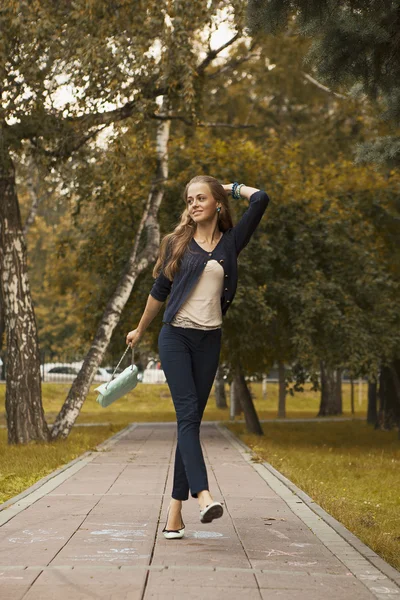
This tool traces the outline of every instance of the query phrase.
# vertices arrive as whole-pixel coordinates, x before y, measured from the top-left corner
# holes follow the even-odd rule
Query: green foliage
[[[1,40],[0,45],[0,84],[4,97],[0,120],[9,124],[6,131],[8,147],[19,151],[23,139],[30,139],[35,147],[56,162],[69,157],[105,126],[132,116],[136,123],[142,122],[159,109],[155,99],[162,94],[168,94],[172,102],[188,115],[193,116],[196,104],[196,86],[199,50],[206,47],[207,36],[221,20],[235,20],[235,28],[243,30],[243,4],[237,0],[228,5],[222,0],[210,3],[206,0],[195,0],[189,4],[180,1],[158,0],[119,3],[118,8],[112,0],[77,0],[71,5],[47,0],[28,2],[4,0],[0,17]]]
[[[262,144],[242,140],[241,134],[231,134],[231,140],[210,142],[208,133],[199,131],[188,146],[173,151],[172,170],[177,176],[174,183],[183,185],[196,171],[196,164],[206,173],[221,173],[220,179],[232,180],[238,172],[242,181],[250,182],[266,190],[271,195],[271,203],[252,240],[239,258],[239,284],[236,298],[224,321],[222,360],[232,364],[239,360],[248,374],[261,373],[276,360],[294,360],[311,370],[318,370],[321,356],[331,365],[348,367],[354,373],[376,373],[381,358],[389,359],[396,351],[399,311],[397,306],[398,284],[392,274],[384,240],[377,233],[373,219],[364,210],[378,197],[381,210],[391,210],[393,200],[398,194],[400,179],[393,173],[389,181],[385,175],[354,164],[341,156],[323,168],[313,159],[306,161],[303,148],[299,143],[285,144],[274,138]],[[248,204],[232,202],[236,220]],[[174,168],[177,161],[181,168]]]
[[[370,208],[373,198],[378,196],[381,211],[392,211],[392,197],[398,195],[399,181],[394,173],[389,181],[382,175],[340,158],[322,168],[312,160],[306,163],[300,144],[282,144],[277,138],[259,146],[249,140],[240,144],[240,134],[233,134],[229,143],[221,140],[211,144],[207,132],[199,129],[188,143],[180,136],[171,141],[170,179],[160,214],[162,231],[171,231],[184,207],[180,192],[189,178],[198,173],[220,173],[221,182],[232,180],[241,172],[240,179],[267,190],[271,197],[271,203],[255,235],[239,259],[239,284],[235,300],[224,321],[222,360],[232,365],[240,361],[247,374],[264,373],[276,360],[295,361],[312,371],[318,370],[322,356],[330,365],[347,367],[354,373],[376,373],[381,358],[389,360],[396,350],[396,332],[399,320],[397,304],[398,285],[391,270],[391,262],[383,238],[378,234]],[[75,292],[74,314],[76,321],[75,334],[83,345],[89,343],[101,313],[127,259],[141,212],[149,165],[153,159],[150,141],[142,135],[140,145],[130,131],[83,167],[76,165],[73,196],[80,209],[75,216],[76,227],[68,226],[65,252],[49,263],[48,269],[60,282],[67,283],[63,273],[72,277],[64,290],[69,294]],[[133,328],[140,318],[153,280],[150,271],[141,276],[115,332],[110,351],[115,360],[120,353],[126,332]],[[163,310],[140,344],[147,351],[157,352],[157,338]],[[231,202],[236,222],[247,206],[247,201]]]
[[[400,123],[400,59],[398,51],[399,5],[398,0],[384,3],[378,0],[374,0],[367,3],[344,0],[316,0],[304,2],[303,0],[248,0],[248,18],[251,31],[272,34],[285,31],[312,39],[312,43],[304,61],[305,64],[311,64],[315,70],[319,79],[328,86],[340,87],[348,91],[351,96],[358,97],[367,96],[380,111],[383,120],[393,127],[391,134],[379,137],[375,140],[357,145],[357,161],[383,163],[391,166],[398,166],[400,162],[398,127]]]
[[[182,191],[189,178],[200,173],[215,175],[224,182],[237,179],[267,190],[272,202],[252,241],[239,258],[239,286],[234,302],[224,321],[222,360],[229,363],[241,362],[247,374],[263,373],[275,360],[298,361],[298,367],[316,368],[321,357],[333,364],[344,364],[355,373],[376,371],[378,356],[389,357],[394,351],[398,312],[394,303],[399,255],[394,252],[397,227],[398,177],[388,171],[374,172],[352,163],[348,140],[361,143],[374,133],[383,131],[370,110],[355,99],[339,100],[306,80],[300,68],[310,41],[284,35],[258,37],[256,49],[249,52],[250,39],[233,47],[224,67],[212,64],[198,82],[194,74],[194,64],[199,61],[200,25],[214,20],[212,10],[206,19],[204,3],[193,3],[184,19],[179,12],[170,15],[177,19],[175,37],[167,26],[164,33],[168,40],[158,68],[177,86],[176,96],[171,89],[174,114],[193,118],[193,104],[202,120],[233,125],[249,124],[255,126],[245,130],[219,127],[188,127],[174,119],[169,152],[169,179],[159,217],[162,234],[173,229],[183,209]],[[88,145],[62,166],[62,197],[73,218],[63,217],[50,235],[48,214],[41,216],[28,241],[33,253],[31,267],[42,341],[55,354],[60,346],[84,350],[88,347],[105,306],[126,264],[154,171],[154,122],[139,122],[136,117],[113,129],[113,135],[103,147]],[[141,315],[153,281],[150,270],[139,278],[111,342],[107,361],[119,357],[126,332],[135,327]],[[140,344],[146,352],[157,352],[157,338],[163,309]],[[32,239],[42,239],[48,230],[46,259],[38,264],[39,248]],[[231,203],[236,222],[247,207],[247,201]],[[240,23],[243,14],[240,3],[231,7]],[[189,35],[185,37],[184,26],[190,20]]]
[[[115,4],[109,0],[91,1],[79,0],[71,6],[56,2],[15,2],[5,0],[0,15],[0,84],[4,99],[0,114],[0,125],[5,124],[6,143],[20,169],[19,187],[24,215],[29,213],[29,195],[26,190],[24,154],[35,151],[35,160],[41,163],[41,177],[47,180],[43,187],[53,188],[39,211],[36,224],[29,233],[30,263],[42,348],[54,358],[73,352],[81,354],[86,351],[109,295],[125,266],[143,210],[154,171],[154,123],[148,118],[158,111],[157,97],[166,93],[177,111],[192,118],[196,112],[199,56],[208,46],[211,33],[225,20],[241,31],[244,17],[243,3],[235,0],[228,7],[224,1],[195,0],[188,5],[181,2],[158,1]],[[102,146],[95,146],[90,139],[109,124],[107,142]],[[73,224],[62,218],[71,209],[76,217]],[[117,351],[121,350],[121,334],[118,330]],[[149,275],[142,289],[149,288]],[[124,127],[115,124],[123,119]]]
[[[282,333],[286,333],[292,358],[308,368],[317,371],[322,358],[333,367],[346,367],[355,375],[359,373],[376,375],[381,358],[389,360],[398,350],[397,331],[400,315],[396,301],[399,291],[399,284],[390,272],[389,263],[379,258],[379,251],[383,246],[381,238],[377,237],[373,222],[364,218],[363,209],[375,192],[379,193],[382,206],[390,206],[394,191],[398,190],[399,180],[396,176],[389,187],[385,177],[339,158],[336,162],[316,171],[312,160],[306,167],[299,152],[297,159],[292,155],[290,177],[287,181],[281,180],[283,188],[263,225],[265,237],[262,242],[269,250],[265,263],[266,301],[277,314],[267,338],[278,350],[282,341]],[[305,178],[304,190],[292,186],[298,171]],[[283,152],[279,163],[282,170],[288,170]]]

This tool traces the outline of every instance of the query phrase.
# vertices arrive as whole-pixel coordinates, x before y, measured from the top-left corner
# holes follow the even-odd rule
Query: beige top
[[[182,327],[188,327],[202,329],[215,329],[221,327],[222,323],[221,296],[222,296],[224,281],[224,268],[215,260],[209,260],[206,265],[198,281],[191,291],[188,297],[179,310],[171,322],[171,325]]]

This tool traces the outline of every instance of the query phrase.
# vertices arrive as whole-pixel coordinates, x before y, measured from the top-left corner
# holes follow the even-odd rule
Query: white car
[[[48,363],[44,365],[41,365],[40,369],[42,381],[47,382],[67,382],[74,381],[82,365],[82,362],[76,362],[74,363]],[[112,376],[103,368],[99,367],[94,377],[93,381],[100,382],[108,381]]]
[[[145,383],[157,383],[157,384],[166,382],[166,378],[163,370],[158,367],[158,362],[152,359],[148,363],[144,371],[143,370],[143,375],[142,382]]]

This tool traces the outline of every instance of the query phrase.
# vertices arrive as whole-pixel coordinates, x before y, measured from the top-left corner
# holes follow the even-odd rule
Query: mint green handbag
[[[129,346],[128,346],[113,373],[110,381],[106,382],[95,388],[95,390],[99,392],[99,394],[95,401],[103,407],[106,407],[135,388],[138,382],[138,369],[136,365],[134,365],[134,348],[132,348],[132,358],[131,365],[121,372],[118,376],[114,377],[119,366],[130,348]]]

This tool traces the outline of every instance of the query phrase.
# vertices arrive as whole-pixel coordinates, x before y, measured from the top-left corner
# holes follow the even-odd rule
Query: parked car
[[[142,381],[144,383],[166,383],[166,378],[164,372],[161,368],[160,362],[153,359],[151,359],[148,363],[146,367],[143,372],[143,376]]]
[[[82,362],[66,363],[49,363],[42,365],[40,370],[42,378],[42,381],[49,382],[66,382],[73,381],[77,376],[82,365]],[[99,366],[93,380],[95,382],[101,382],[108,381],[112,376],[103,368]]]

